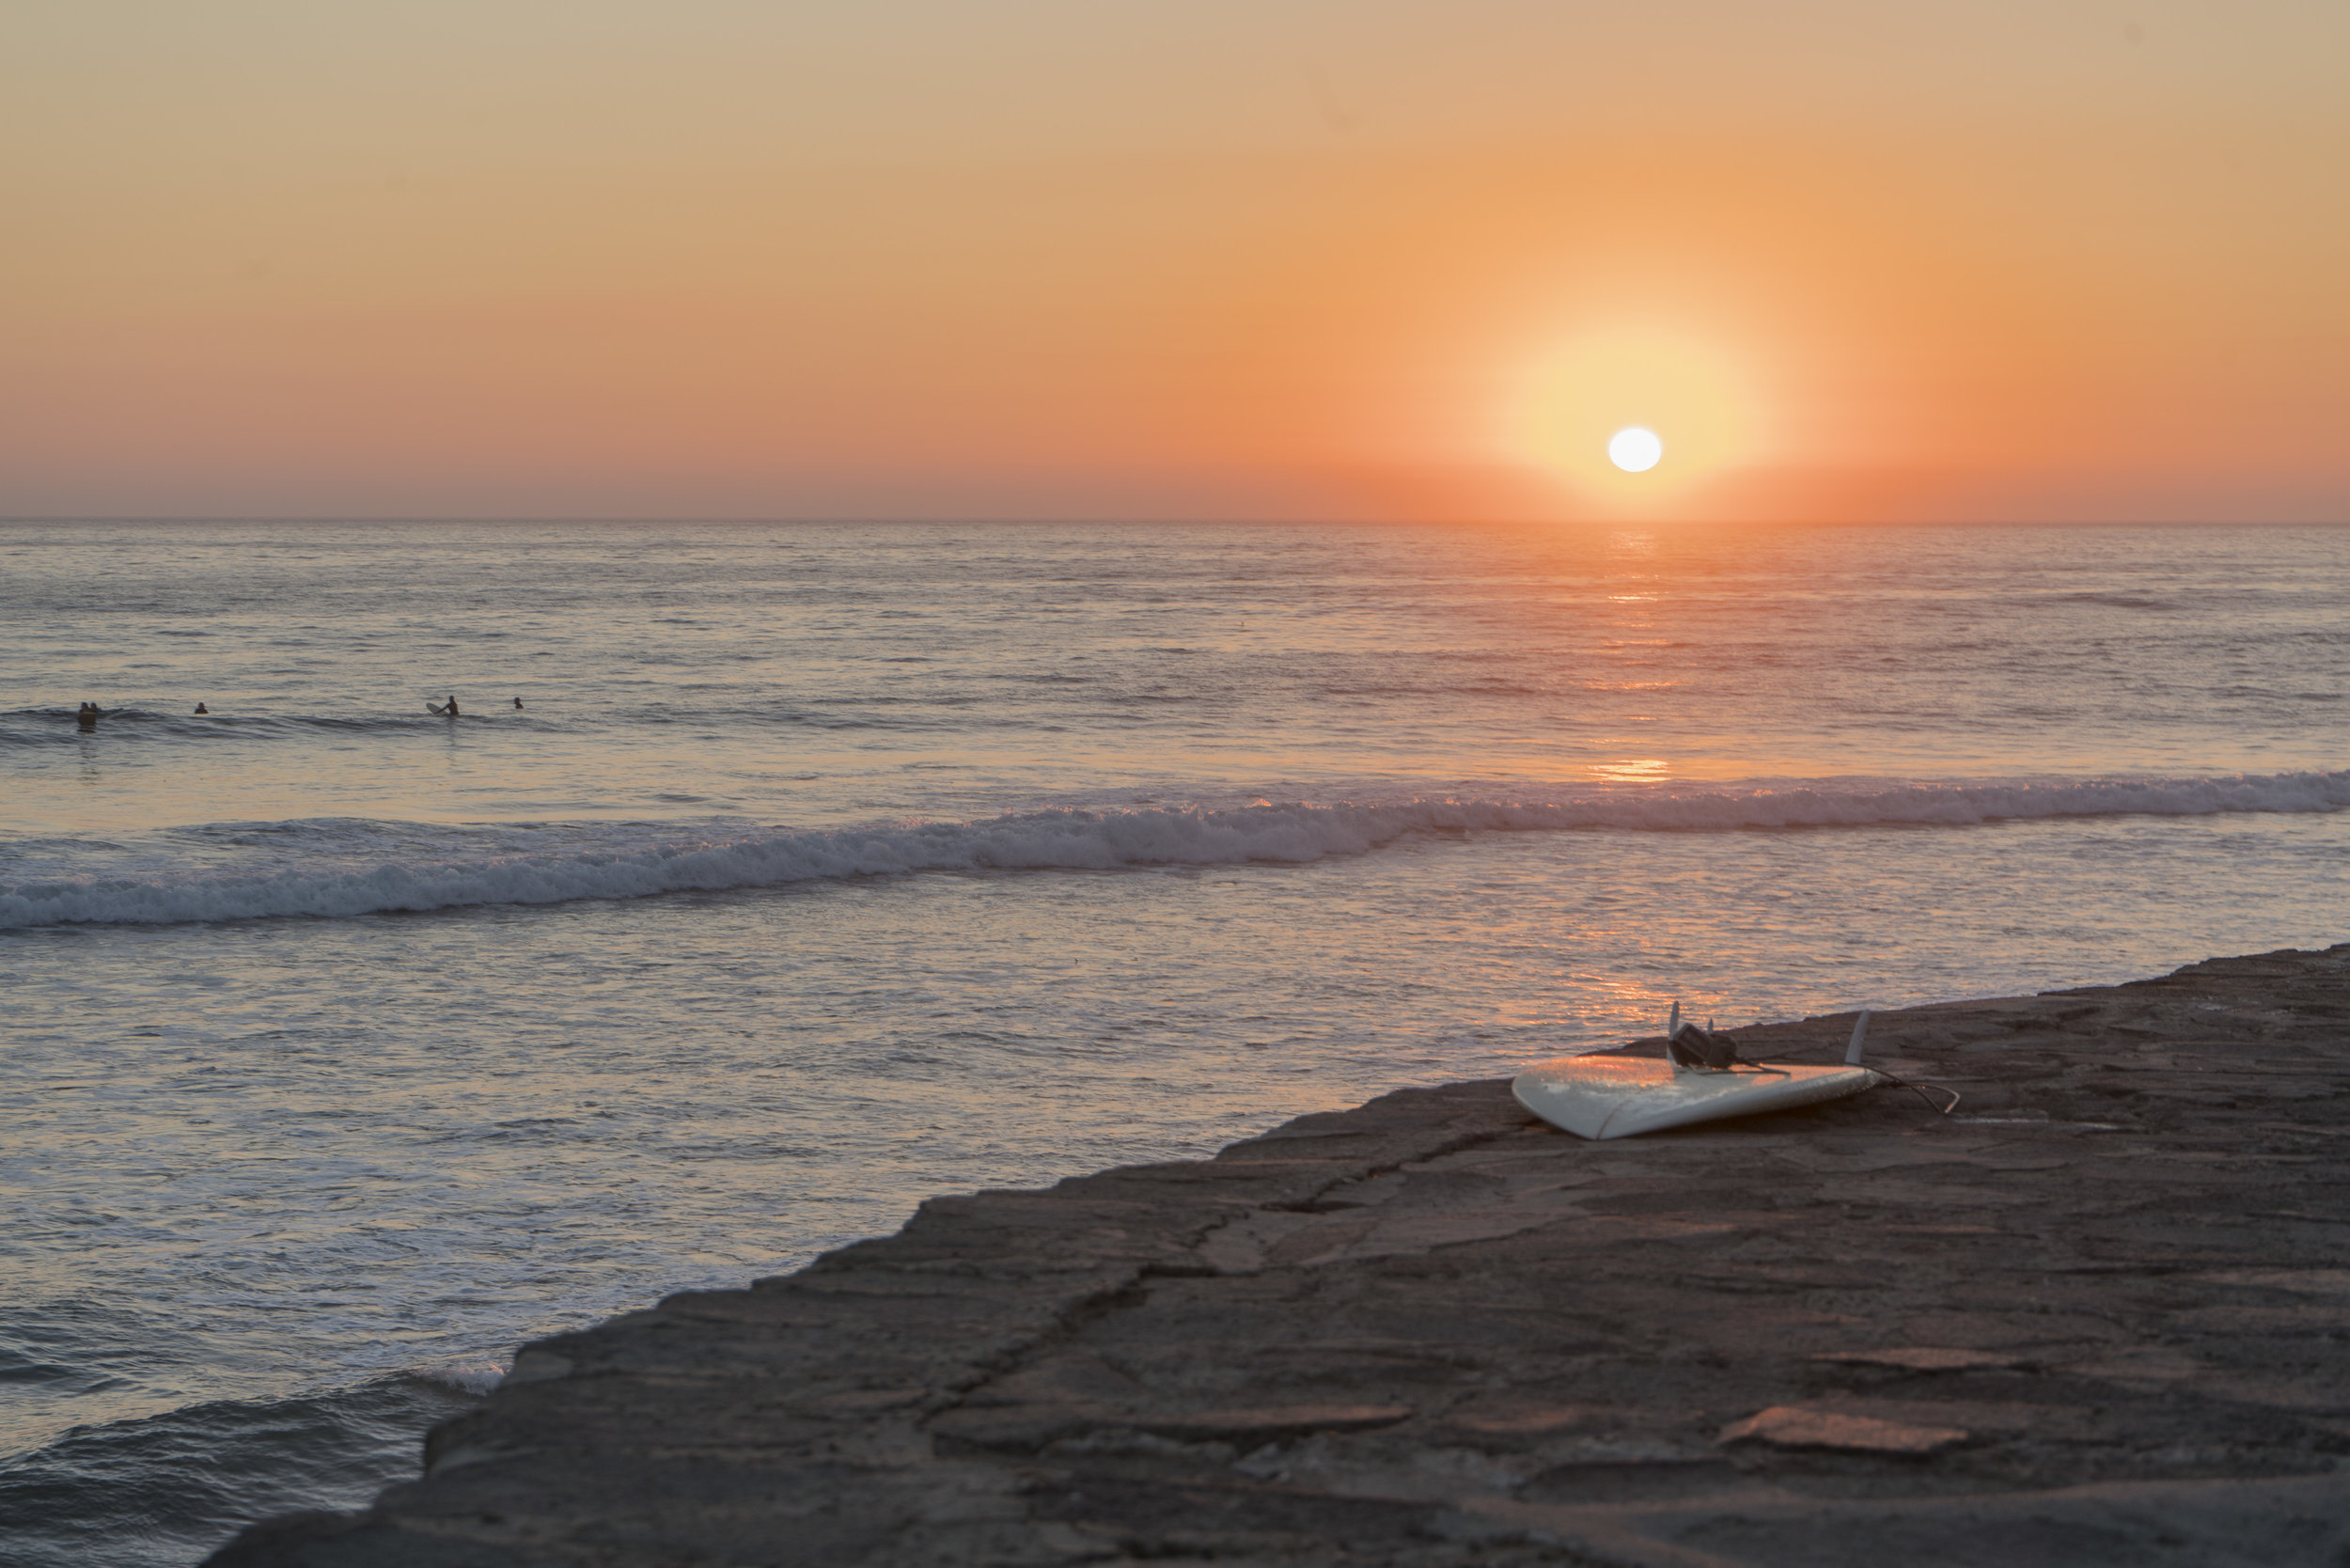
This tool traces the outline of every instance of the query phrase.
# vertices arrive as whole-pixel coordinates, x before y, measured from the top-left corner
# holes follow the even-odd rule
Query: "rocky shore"
[[[1353,1110],[1306,1117],[1205,1161],[1112,1170],[1042,1189],[932,1200],[903,1230],[743,1291],[682,1295],[591,1330],[529,1345],[488,1403],[431,1435],[424,1474],[355,1516],[307,1515],[257,1526],[212,1560],[218,1568],[637,1568],[769,1564],[2345,1564],[2350,1543],[2350,947],[2211,962],[2126,985],[1878,1014],[1872,1061],[1962,1094],[1950,1116],[1893,1087],[1790,1113],[1606,1143],[1586,1143],[1528,1118],[1497,1080],[1400,1092]],[[1850,1015],[1738,1031],[1749,1057],[1838,1060]]]

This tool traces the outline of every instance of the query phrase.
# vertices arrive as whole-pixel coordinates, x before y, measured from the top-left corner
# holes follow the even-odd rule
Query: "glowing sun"
[[[1565,482],[1604,506],[1639,509],[1668,504],[1689,485],[1755,458],[1762,443],[1759,400],[1745,365],[1707,338],[1653,322],[1621,321],[1566,336],[1523,364],[1501,409],[1500,443],[1513,460]],[[1672,432],[1671,462],[1664,463],[1666,446],[1658,431]]]
[[[1663,442],[1653,431],[1636,425],[1618,431],[1607,442],[1608,458],[1618,468],[1630,473],[1644,472],[1654,467],[1663,456]]]

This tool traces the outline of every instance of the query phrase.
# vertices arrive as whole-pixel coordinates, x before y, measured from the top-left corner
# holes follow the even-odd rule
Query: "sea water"
[[[0,525],[0,1560],[28,1568],[191,1564],[248,1519],[303,1507],[350,1507],[416,1468],[418,1434],[491,1386],[517,1343],[696,1288],[736,1286],[901,1223],[922,1197],[1204,1153],[1288,1117],[1653,1032],[1671,1000],[1722,1024],[2119,980],[2214,955],[2342,940],[2350,868],[2350,529],[35,523]]]

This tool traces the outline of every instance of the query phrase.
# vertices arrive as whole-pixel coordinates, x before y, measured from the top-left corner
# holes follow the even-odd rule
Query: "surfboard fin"
[[[1861,1066],[1871,1010],[1865,1008],[1860,1011],[1849,1043],[1845,1060],[1847,1066]]]

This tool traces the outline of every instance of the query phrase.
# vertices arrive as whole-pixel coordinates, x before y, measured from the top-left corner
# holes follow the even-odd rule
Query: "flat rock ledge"
[[[1879,1014],[1872,1061],[1963,1095],[1951,1116],[1890,1085],[1816,1108],[1590,1144],[1532,1121],[1496,1080],[1397,1092],[1351,1111],[1305,1117],[1214,1157],[928,1202],[903,1230],[741,1291],[683,1294],[588,1331],[529,1344],[487,1404],[431,1434],[424,1474],[357,1515],[305,1515],[254,1527],[211,1560],[217,1568],[724,1568],[773,1564],[1583,1564],[1699,1565],[2350,1564],[2350,947],[2211,962],[2132,984]],[[1739,1031],[1750,1056],[1838,1060],[1850,1014]]]

